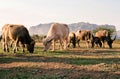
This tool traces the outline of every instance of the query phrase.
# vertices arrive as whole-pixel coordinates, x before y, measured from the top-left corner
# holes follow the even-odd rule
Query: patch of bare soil
[[[114,65],[115,64],[111,65],[107,65],[104,63],[94,65],[90,65],[80,66],[73,65],[62,63],[57,63],[51,62],[47,63],[43,62],[11,62],[13,63],[8,63],[0,64],[0,68],[3,68],[1,69],[6,68],[4,69],[8,68],[21,67],[25,68],[23,67],[27,68],[26,71],[30,69],[29,68],[33,69],[32,68],[36,70],[32,72],[35,74],[33,75],[40,75],[38,76],[42,75],[40,76],[45,75],[60,75],[69,79],[74,79],[86,77],[87,78],[92,78],[107,79],[120,78],[120,64]],[[119,68],[114,68],[117,67]]]

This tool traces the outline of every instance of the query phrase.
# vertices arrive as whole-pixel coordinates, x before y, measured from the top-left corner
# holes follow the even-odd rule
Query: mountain
[[[101,27],[115,29],[116,30],[115,26],[113,25],[104,24],[106,25],[100,25],[88,23],[83,22],[79,22],[77,23],[68,24],[70,31],[76,32],[78,30],[91,30],[91,31],[96,29],[97,28]],[[35,26],[30,27],[29,29],[30,35],[38,34],[39,35],[46,35],[52,23],[48,23],[44,24],[40,24]]]
[[[91,30],[91,31],[96,29],[100,27],[105,28],[109,28],[117,30],[116,29],[114,25],[107,25],[109,24],[102,25],[92,24],[90,23],[80,22],[78,23],[69,24],[70,31],[76,32],[78,30]]]
[[[30,27],[29,29],[30,35],[38,34],[39,35],[46,35],[52,23],[48,23],[44,24],[40,24],[35,26]]]
[[[118,31],[117,32],[117,39],[120,39],[120,30]]]

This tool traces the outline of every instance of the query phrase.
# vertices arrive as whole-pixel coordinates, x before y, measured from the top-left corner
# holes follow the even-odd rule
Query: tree
[[[116,33],[115,29],[108,28],[100,27],[94,30],[93,31],[94,36],[96,32],[100,30],[106,30],[110,33],[111,37],[114,33],[115,31]]]

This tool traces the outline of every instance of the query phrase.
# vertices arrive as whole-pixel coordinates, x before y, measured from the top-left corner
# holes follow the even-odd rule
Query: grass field
[[[14,54],[13,52],[12,54],[12,48],[10,53],[3,52],[2,48],[0,46],[0,79],[120,79],[120,41],[115,41],[113,45],[113,49],[109,49],[107,46],[107,44],[105,48],[86,48],[85,43],[83,42],[81,43],[81,47],[79,48],[70,48],[66,50],[62,51],[59,51],[58,48],[60,46],[57,46],[57,50],[53,52],[52,51],[44,52],[43,51],[43,45],[40,43],[36,43],[35,50],[34,54],[31,54],[26,51],[27,52],[23,53],[20,51]]]

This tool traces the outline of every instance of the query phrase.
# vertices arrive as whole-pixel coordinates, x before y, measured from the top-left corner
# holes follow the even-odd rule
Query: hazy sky
[[[119,29],[120,31],[120,0],[0,0],[0,28],[6,23],[23,24],[28,27],[36,25],[40,23],[58,22],[67,23],[67,24],[69,23],[86,22],[97,24],[108,24],[115,25],[118,31]]]

